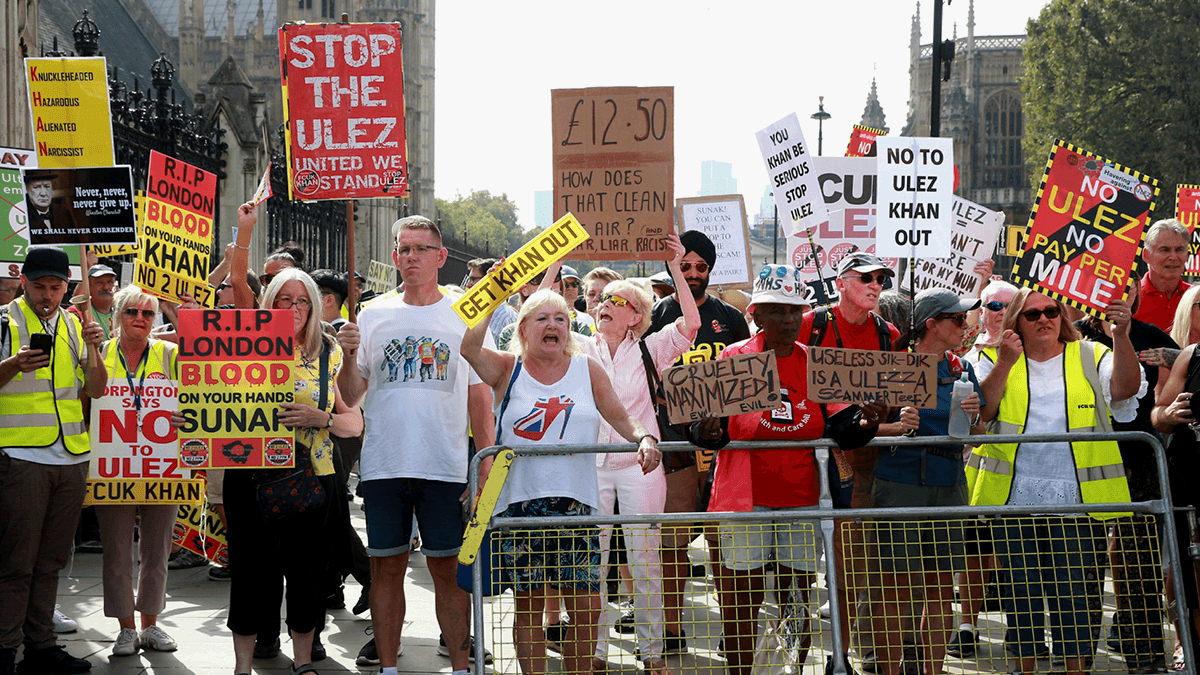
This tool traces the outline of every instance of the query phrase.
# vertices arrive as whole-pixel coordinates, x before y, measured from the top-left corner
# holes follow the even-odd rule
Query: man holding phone
[[[103,394],[108,375],[99,354],[103,336],[102,326],[91,320],[84,324],[60,307],[70,279],[67,253],[55,246],[30,247],[20,275],[25,294],[0,309],[0,446],[0,675],[76,674],[90,670],[90,662],[70,656],[56,641],[53,624],[59,572],[68,563],[85,493],[89,446],[88,432],[84,422],[81,396],[98,397]],[[19,667],[15,665],[16,651],[24,641],[24,657]]]

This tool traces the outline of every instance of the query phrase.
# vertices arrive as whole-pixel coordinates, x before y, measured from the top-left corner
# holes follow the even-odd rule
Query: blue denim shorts
[[[467,484],[410,478],[392,478],[364,481],[361,485],[363,493],[363,509],[366,516],[368,540],[366,551],[371,557],[389,557],[407,552],[411,549],[413,517],[415,513],[421,537],[421,550],[428,557],[435,558],[456,556],[461,548],[464,528],[462,505],[459,499],[467,488]]]

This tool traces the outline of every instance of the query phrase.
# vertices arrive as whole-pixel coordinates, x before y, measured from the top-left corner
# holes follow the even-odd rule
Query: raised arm
[[[1112,401],[1122,401],[1137,395],[1140,385],[1141,372],[1137,354],[1129,338],[1130,325],[1132,318],[1132,313],[1127,303],[1123,300],[1114,300],[1106,309],[1106,314],[1113,326],[1113,349],[1114,355],[1113,372],[1110,384]]]
[[[256,299],[247,282],[249,244],[257,221],[257,207],[248,202],[240,206],[238,210],[238,235],[230,256],[230,282],[234,291],[235,307],[239,309],[254,309]]]
[[[691,294],[687,283],[680,268],[680,264],[686,252],[677,233],[671,232],[667,238],[667,244],[674,254],[672,259],[668,262],[668,267],[677,290],[676,295],[682,311],[683,326],[680,331],[689,341],[694,341],[700,326],[700,317],[695,298]]]
[[[639,420],[628,412],[617,396],[603,367],[593,357],[588,357],[588,362],[593,396],[598,409],[602,416],[623,438],[638,445],[638,461],[645,475],[653,470],[661,460],[661,453],[657,447],[658,438],[649,432]]]
[[[516,357],[509,352],[501,352],[484,347],[485,338],[489,331],[491,315],[490,313],[474,327],[467,330],[462,341],[461,353],[482,380],[494,391],[499,391],[501,386],[507,384],[501,380],[511,371]]]

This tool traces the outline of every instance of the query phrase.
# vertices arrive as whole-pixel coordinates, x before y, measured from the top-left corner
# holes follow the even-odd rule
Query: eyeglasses
[[[148,320],[153,320],[156,316],[156,311],[149,309],[125,308],[123,311],[124,316],[135,318],[140,314],[144,318]]]
[[[991,302],[983,303],[983,307],[989,310],[996,312],[1000,311],[1006,308],[1009,304],[1009,303],[998,301],[989,301]]]
[[[956,326],[960,328],[964,326],[966,322],[966,313],[958,313],[956,314],[941,314],[934,318],[939,321],[944,320],[952,321]]]
[[[231,288],[231,284],[222,282],[216,289],[218,293],[228,288]]]
[[[564,288],[569,289],[576,288],[576,289],[580,287],[580,283],[577,281],[563,281]]]
[[[629,300],[619,296],[608,294],[601,294],[599,297],[599,304],[603,304],[610,301],[616,306],[626,306],[630,304]]]
[[[405,257],[409,255],[422,255],[429,251],[437,250],[441,247],[436,247],[420,245],[409,247],[398,247],[395,249],[398,255],[402,257]]]
[[[874,275],[870,273],[861,273],[858,277],[859,281],[865,285],[870,284],[877,281],[880,285],[884,284],[889,275],[882,272]],[[853,277],[853,275],[848,275],[848,277]]]
[[[680,267],[681,271],[686,272],[691,270],[694,268],[698,273],[703,274],[709,272],[710,266],[705,262],[700,262],[694,263],[685,261],[680,263]]]
[[[1040,310],[1036,309],[1021,312],[1020,315],[1030,322],[1037,322],[1044,313],[1046,318],[1052,320],[1058,318],[1060,314],[1060,309],[1056,306],[1051,306]]]
[[[312,303],[308,298],[300,298],[294,299],[287,297],[280,297],[275,299],[274,303],[274,307],[280,309],[290,309],[294,307],[298,307],[302,309],[311,309]]]

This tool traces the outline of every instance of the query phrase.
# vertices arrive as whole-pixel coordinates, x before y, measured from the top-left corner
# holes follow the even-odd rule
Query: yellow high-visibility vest
[[[1098,369],[1101,360],[1110,350],[1102,345],[1085,341],[1066,342],[1063,358],[1067,428],[1069,433],[1085,433],[1108,430],[1108,410],[1099,386]],[[1117,441],[1095,441],[1084,438],[1070,443],[1082,502],[1087,503],[1129,502],[1130,493]],[[1019,443],[988,443],[974,448],[967,464],[966,472],[972,505],[1003,505],[1009,501]],[[1023,353],[1010,371],[996,421],[990,431],[1002,434],[1024,434],[1030,403],[1028,363]],[[1105,520],[1131,514],[1109,512],[1088,514],[1098,520]],[[981,351],[983,357],[994,363],[998,360],[996,347]]]

